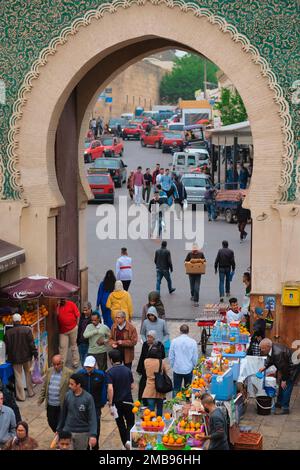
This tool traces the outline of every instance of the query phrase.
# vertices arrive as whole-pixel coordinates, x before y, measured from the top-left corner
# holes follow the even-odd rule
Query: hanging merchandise
[[[266,329],[267,329],[271,330],[273,327],[274,320],[273,315],[271,310],[269,308],[268,313],[265,319]]]

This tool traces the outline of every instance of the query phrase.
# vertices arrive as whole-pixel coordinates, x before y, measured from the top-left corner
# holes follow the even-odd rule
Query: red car
[[[86,163],[90,163],[96,159],[100,158],[103,156],[104,152],[104,148],[102,145],[100,140],[94,140],[90,142],[89,146],[87,146],[84,152],[84,162]]]
[[[164,138],[163,138],[161,146],[162,150],[162,153],[169,152],[174,148],[179,148],[181,152],[182,151],[184,150],[185,142],[185,138],[183,133],[177,132],[172,132],[168,131],[170,132],[165,132]]]
[[[143,134],[141,137],[141,146],[144,147],[148,146],[153,146],[158,149],[161,148],[161,145],[166,133],[166,131],[165,130],[157,129],[153,129],[147,134]]]
[[[108,202],[112,204],[114,203],[115,186],[110,173],[103,171],[90,168],[88,172],[87,177],[91,190],[94,196],[94,200],[90,201],[91,202],[95,201],[98,202]]]
[[[110,135],[103,135],[100,140],[101,142],[102,147],[104,151],[104,155],[105,157],[109,156],[113,157],[118,156],[122,157],[123,156],[124,148],[122,140],[118,137]]]
[[[124,140],[128,140],[131,138],[138,140],[140,140],[141,135],[144,133],[144,130],[141,124],[133,122],[131,123],[129,123],[123,130],[123,138]]]

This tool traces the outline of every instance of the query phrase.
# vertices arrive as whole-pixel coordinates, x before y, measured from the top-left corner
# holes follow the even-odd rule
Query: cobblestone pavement
[[[254,432],[259,432],[263,434],[263,446],[264,450],[300,450],[300,387],[295,385],[291,402],[291,411],[290,415],[276,415],[262,416],[257,415],[255,402],[252,398],[247,407],[246,413],[242,420],[241,424],[247,426],[251,426]],[[54,436],[47,423],[45,407],[43,403],[40,407],[37,403],[39,391],[41,386],[36,386],[35,391],[36,395],[32,398],[27,398],[24,403],[19,403],[22,418],[29,423],[30,435],[37,440],[39,444],[39,448],[44,450],[49,449],[50,444]],[[107,405],[102,412],[100,442],[100,449],[105,450],[120,450],[122,446],[119,436],[118,430],[113,419],[109,413]],[[172,339],[178,335],[179,327],[183,322],[171,321],[168,323]],[[191,336],[199,341],[199,330],[195,322],[189,322]],[[135,372],[137,363],[141,349],[141,343],[138,343],[136,349],[135,360],[133,364],[133,371]],[[135,399],[137,396],[137,384],[133,393]],[[135,326],[139,329],[140,323],[135,321]]]

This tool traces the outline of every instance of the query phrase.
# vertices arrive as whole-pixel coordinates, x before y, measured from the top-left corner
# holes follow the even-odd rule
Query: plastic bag
[[[41,384],[43,383],[43,379],[41,374],[39,366],[38,360],[37,358],[34,362],[34,365],[33,370],[31,375],[32,383],[35,384]]]
[[[188,203],[186,199],[184,199],[183,204],[183,210],[186,210],[188,207]]]

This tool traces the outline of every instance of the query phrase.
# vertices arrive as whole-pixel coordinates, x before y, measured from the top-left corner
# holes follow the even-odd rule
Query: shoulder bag
[[[159,371],[155,373],[154,372],[155,380],[155,388],[158,393],[162,393],[164,394],[169,392],[173,390],[173,385],[171,380],[169,376],[162,369],[162,361],[160,358],[160,364]]]

